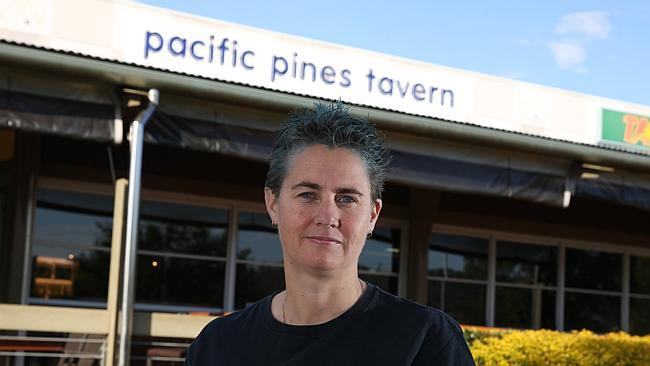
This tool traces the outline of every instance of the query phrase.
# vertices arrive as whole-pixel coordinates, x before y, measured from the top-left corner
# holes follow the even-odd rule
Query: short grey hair
[[[373,200],[381,198],[390,157],[387,150],[384,146],[384,137],[377,127],[365,118],[351,115],[347,106],[340,102],[334,103],[316,103],[312,109],[302,109],[291,112],[288,118],[275,133],[273,149],[270,158],[270,165],[265,182],[265,186],[278,196],[292,159],[295,155],[310,146],[322,144],[330,148],[346,148],[358,155],[364,164],[370,183],[371,193]]]

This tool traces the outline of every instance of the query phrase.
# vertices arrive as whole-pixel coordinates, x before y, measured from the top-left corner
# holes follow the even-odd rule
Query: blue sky
[[[326,2],[249,0],[241,1],[141,0],[140,2],[202,16],[375,51],[446,66],[499,76],[642,104],[650,106],[650,0],[590,1],[581,0],[415,1],[375,1],[331,0]]]

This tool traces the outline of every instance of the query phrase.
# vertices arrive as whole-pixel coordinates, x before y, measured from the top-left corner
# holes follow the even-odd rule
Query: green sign
[[[650,149],[650,117],[638,115],[605,109],[602,109],[602,139],[628,145],[634,145]]]

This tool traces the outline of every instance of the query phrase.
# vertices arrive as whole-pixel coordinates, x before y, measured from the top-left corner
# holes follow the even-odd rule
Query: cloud
[[[586,52],[584,46],[578,43],[566,41],[568,42],[552,42],[548,43],[548,46],[551,50],[554,56],[556,63],[559,68],[564,70],[571,69],[583,73],[587,71],[582,65],[586,59]]]
[[[587,12],[580,12],[563,15],[555,28],[555,33],[560,35],[569,34],[577,34],[593,38],[605,39],[609,37],[612,27],[607,13],[602,11],[591,11]]]

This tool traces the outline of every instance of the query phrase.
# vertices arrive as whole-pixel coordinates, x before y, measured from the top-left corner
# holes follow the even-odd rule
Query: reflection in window
[[[144,201],[142,205],[139,229],[139,249],[153,251],[169,252],[221,257],[225,257],[227,244],[228,211],[224,209],[183,205],[168,203]]]
[[[364,280],[375,284],[389,293],[398,294],[398,281],[400,254],[400,246],[401,234],[400,230],[383,227],[376,227],[371,238],[367,240],[359,259],[359,264],[358,268],[360,277]]]
[[[640,294],[645,294],[650,295],[650,257],[631,256],[630,261],[631,268],[630,285],[630,289],[631,293]]]
[[[181,258],[170,256],[140,255],[138,256],[136,296],[137,301],[142,304],[168,305],[175,306],[213,308],[223,308],[225,261],[201,260]]]
[[[500,241],[497,243],[495,304],[495,325],[503,327],[524,328],[536,329],[540,328],[555,329],[555,291],[543,288],[549,285],[552,289],[556,285],[557,271],[557,247]]]
[[[399,249],[400,239],[400,231],[396,229],[382,228],[377,227],[374,231],[372,237],[367,240],[359,259],[359,271],[369,271],[381,273],[399,273],[399,263],[400,253]]]
[[[527,284],[542,284],[552,286],[556,286],[557,268],[557,248],[553,247],[538,245],[530,245],[521,243],[507,242],[500,241],[497,245],[497,265],[496,280],[500,282]]]
[[[488,243],[487,239],[455,235],[433,234],[429,244],[428,259],[428,305],[438,308],[448,313],[460,322],[475,325],[485,324],[485,312],[487,281],[487,267]]]
[[[485,316],[486,286],[481,284],[457,283],[459,282],[428,280],[428,305],[439,309],[450,315],[459,322],[465,324],[485,324]]]
[[[237,247],[237,263],[235,297],[235,308],[240,309],[274,292],[283,290],[285,286],[282,259],[282,250],[276,228],[272,226],[267,213],[256,213],[240,212],[238,216]]]
[[[394,294],[398,294],[398,276],[390,276],[380,275],[368,273],[360,273],[359,277],[363,280],[371,283],[376,285],[385,291]]]
[[[444,284],[446,297],[445,297],[444,310],[460,322],[467,324],[485,324],[485,307],[486,287],[482,285],[448,282]]]
[[[575,288],[599,290],[621,291],[622,287],[622,254],[617,254],[591,250],[586,250],[566,248],[566,287]]]
[[[267,214],[241,212],[239,218],[237,236],[237,259],[242,260],[255,261],[279,264],[282,265],[282,250],[277,231],[272,225]]]
[[[488,240],[485,239],[461,236],[438,234],[433,234],[432,238],[429,245],[428,264],[428,271],[430,276],[453,278],[479,279],[483,280],[487,279],[487,262]]]
[[[236,288],[235,307],[239,309],[243,308],[253,303],[274,292],[284,290],[285,286],[284,277],[284,272],[282,267],[250,264],[237,264],[236,283]]]
[[[589,329],[594,331],[603,333],[613,331],[620,330],[620,310],[621,300],[620,296],[612,296],[592,294],[575,293],[567,292],[565,295],[565,330],[572,330]]]
[[[549,329],[555,329],[555,291],[549,290],[544,290],[540,287],[532,288],[521,288],[496,286],[495,298],[495,326],[502,327],[521,328],[525,329],[529,328],[536,329],[542,328]]]
[[[631,334],[640,335],[645,335],[650,334],[650,298],[630,298],[630,327],[629,329]]]
[[[213,309],[222,309],[225,277],[225,268],[227,241],[228,211],[224,209],[159,202],[143,201],[139,229],[139,242],[137,271],[136,302],[151,305],[166,305]]]
[[[215,309],[223,306],[223,293],[228,220],[228,210],[168,203],[143,201],[141,209],[137,273],[136,301],[162,306],[167,305]],[[37,206],[35,214],[32,253],[33,272],[32,277],[31,302],[46,303],[53,301],[74,301],[73,305],[94,306],[105,306],[107,293],[112,231],[112,219],[113,197],[40,188],[37,193]]]
[[[105,306],[108,286],[108,276],[110,243],[112,226],[112,198],[105,196],[69,192],[47,189],[39,189],[37,193],[37,206],[35,212],[32,247],[32,272],[30,302],[43,303],[52,300],[70,300],[96,303],[96,306]]]

